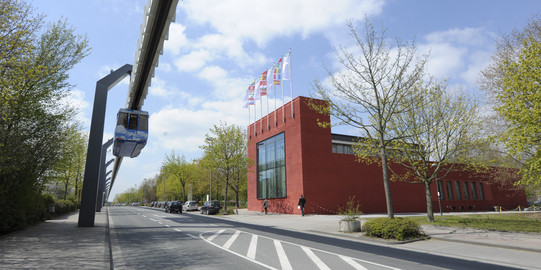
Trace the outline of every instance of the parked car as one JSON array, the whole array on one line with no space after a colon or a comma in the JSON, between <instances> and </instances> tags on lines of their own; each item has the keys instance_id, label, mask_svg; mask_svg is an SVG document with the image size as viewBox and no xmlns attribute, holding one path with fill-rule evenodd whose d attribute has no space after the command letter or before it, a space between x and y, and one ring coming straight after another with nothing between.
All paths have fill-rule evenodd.
<instances>
[{"instance_id":1,"label":"parked car","mask_svg":"<svg viewBox=\"0 0 541 270\"><path fill-rule=\"evenodd\" d=\"M168 202L165 207L165 212L174 213L172 212L182 213L182 202L176 201L170 201L172 202Z\"/></svg>"},{"instance_id":2,"label":"parked car","mask_svg":"<svg viewBox=\"0 0 541 270\"><path fill-rule=\"evenodd\" d=\"M206 201L201 208L201 214L213 214L218 213L221 208L222 208L219 201L215 200L211 201Z\"/></svg>"},{"instance_id":3,"label":"parked car","mask_svg":"<svg viewBox=\"0 0 541 270\"><path fill-rule=\"evenodd\" d=\"M198 211L199 209L198 203L195 201L186 201L183 206L183 210L186 211Z\"/></svg>"}]
</instances>

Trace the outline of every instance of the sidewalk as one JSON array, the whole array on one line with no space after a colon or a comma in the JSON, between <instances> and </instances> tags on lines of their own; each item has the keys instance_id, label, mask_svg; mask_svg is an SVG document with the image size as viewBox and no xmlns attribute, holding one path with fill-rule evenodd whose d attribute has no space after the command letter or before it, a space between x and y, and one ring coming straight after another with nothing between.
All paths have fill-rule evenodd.
<instances>
[{"instance_id":1,"label":"sidewalk","mask_svg":"<svg viewBox=\"0 0 541 270\"><path fill-rule=\"evenodd\" d=\"M48 220L35 226L0 237L0 269L110 269L110 263L107 218L107 207L95 215L95 227L77 228L79 212L75 212L52 220Z\"/></svg>"},{"instance_id":2,"label":"sidewalk","mask_svg":"<svg viewBox=\"0 0 541 270\"><path fill-rule=\"evenodd\" d=\"M246 223L268 226L289 230L297 231L378 245L392 246L394 248L409 250L456 258L463 258L467 260L479 261L525 269L540 269L541 261L541 234L516 233L434 226L423 226L423 230L432 238L429 240L398 244L394 242L364 237L361 233L343 233L338 231L338 223L341 217L336 215L307 215L303 217L299 215L271 214L265 215L264 213L249 211L240 208L238 215L221 216L220 218ZM363 215L363 220L384 215ZM396 213L397 217L402 215Z\"/></svg>"}]
</instances>

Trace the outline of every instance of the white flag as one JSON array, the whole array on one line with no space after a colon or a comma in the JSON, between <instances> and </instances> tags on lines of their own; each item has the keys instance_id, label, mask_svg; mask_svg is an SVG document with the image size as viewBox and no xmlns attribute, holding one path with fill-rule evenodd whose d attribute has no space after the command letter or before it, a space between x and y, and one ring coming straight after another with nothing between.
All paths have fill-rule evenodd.
<instances>
[{"instance_id":1,"label":"white flag","mask_svg":"<svg viewBox=\"0 0 541 270\"><path fill-rule=\"evenodd\" d=\"M291 61L290 56L291 52L289 51L284 57L283 61L282 70L282 80L291 80Z\"/></svg>"}]
</instances>

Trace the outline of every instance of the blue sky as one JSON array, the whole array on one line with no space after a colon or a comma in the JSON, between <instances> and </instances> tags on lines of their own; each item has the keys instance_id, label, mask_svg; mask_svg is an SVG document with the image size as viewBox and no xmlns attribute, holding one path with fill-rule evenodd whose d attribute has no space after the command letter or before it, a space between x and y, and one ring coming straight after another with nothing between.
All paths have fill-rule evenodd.
<instances>
[{"instance_id":1,"label":"blue sky","mask_svg":"<svg viewBox=\"0 0 541 270\"><path fill-rule=\"evenodd\" d=\"M156 175L165 156L173 151L184 155L189 160L202 157L203 137L212 126L222 121L244 127L248 126L248 110L242 108L243 93L254 79L290 49L292 53L293 96L313 96L312 83L314 79L324 80L326 76L325 66L334 72L338 70L333 49L339 45L351 45L346 25L347 20L361 27L367 14L377 27L387 27L387 37L416 42L420 54L431 53L426 71L440 79L449 79L451 86L479 95L476 83L479 72L489 61L494 48L494 37L500 33L508 33L514 28L524 26L530 17L541 10L541 1L463 0L454 1L408 0L282 0L266 1L244 0L185 0L178 3L176 21L170 27L170 31L143 108L150 113L149 142L139 157L133 159L125 158L114 185L110 199L129 188L140 184L143 179ZM39 13L45 14L48 21L56 21L63 16L79 35L86 34L90 42L91 54L70 73L70 82L76 85L69 102L80 107L81 112L78 116L88 131L96 81L107 75L111 70L133 62L146 0L95 0L79 1L39 0L32 3ZM125 106L128 87L127 79L109 91L104 140L112 138L118 109ZM342 126L332 131L354 135L355 131Z\"/></svg>"}]
</instances>

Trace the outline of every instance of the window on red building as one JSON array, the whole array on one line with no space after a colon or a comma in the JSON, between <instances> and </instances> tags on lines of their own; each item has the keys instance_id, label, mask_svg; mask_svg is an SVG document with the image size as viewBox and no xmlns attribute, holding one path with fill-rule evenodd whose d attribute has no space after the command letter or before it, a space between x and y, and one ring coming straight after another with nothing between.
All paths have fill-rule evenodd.
<instances>
[{"instance_id":1,"label":"window on red building","mask_svg":"<svg viewBox=\"0 0 541 270\"><path fill-rule=\"evenodd\" d=\"M447 191L447 196L448 200L453 200L452 189L452 185L450 181L446 181Z\"/></svg>"},{"instance_id":2,"label":"window on red building","mask_svg":"<svg viewBox=\"0 0 541 270\"><path fill-rule=\"evenodd\" d=\"M477 195L476 184L475 182L471 182L471 186L472 198L473 200L477 200Z\"/></svg>"},{"instance_id":3,"label":"window on red building","mask_svg":"<svg viewBox=\"0 0 541 270\"><path fill-rule=\"evenodd\" d=\"M468 182L462 182L463 184L464 199L467 200L471 199L470 198L468 188Z\"/></svg>"},{"instance_id":4,"label":"window on red building","mask_svg":"<svg viewBox=\"0 0 541 270\"><path fill-rule=\"evenodd\" d=\"M459 182L457 181L454 182L455 186L455 190L456 198L457 200L461 200L461 195Z\"/></svg>"},{"instance_id":5,"label":"window on red building","mask_svg":"<svg viewBox=\"0 0 541 270\"><path fill-rule=\"evenodd\" d=\"M281 198L286 197L286 185L285 162L285 153L284 134L282 133L263 141L262 141L257 144L257 199L272 198Z\"/></svg>"},{"instance_id":6,"label":"window on red building","mask_svg":"<svg viewBox=\"0 0 541 270\"><path fill-rule=\"evenodd\" d=\"M483 186L481 182L478 182L479 198L481 200L485 200L485 198Z\"/></svg>"}]
</instances>

